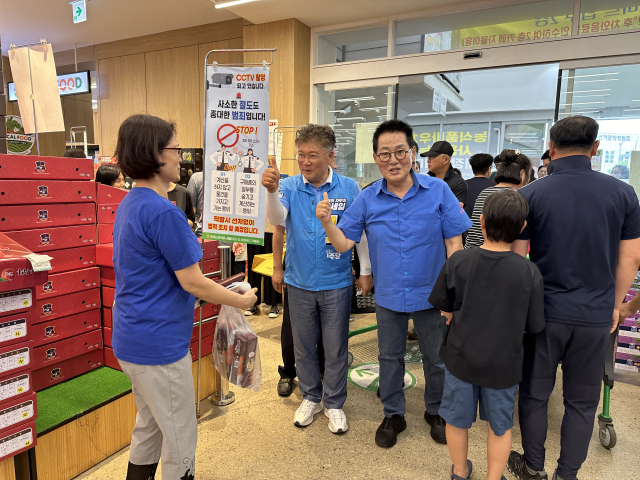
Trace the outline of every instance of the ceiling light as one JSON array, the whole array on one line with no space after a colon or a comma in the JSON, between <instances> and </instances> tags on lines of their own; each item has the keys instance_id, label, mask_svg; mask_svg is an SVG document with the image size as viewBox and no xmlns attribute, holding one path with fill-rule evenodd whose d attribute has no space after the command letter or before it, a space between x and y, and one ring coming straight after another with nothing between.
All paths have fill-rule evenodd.
<instances>
[{"instance_id":1,"label":"ceiling light","mask_svg":"<svg viewBox=\"0 0 640 480\"><path fill-rule=\"evenodd\" d=\"M363 111L375 111L382 110L386 110L390 107L384 106L382 107L363 107L358 110Z\"/></svg>"},{"instance_id":2,"label":"ceiling light","mask_svg":"<svg viewBox=\"0 0 640 480\"><path fill-rule=\"evenodd\" d=\"M612 89L597 89L595 90L577 91L570 91L572 92L567 91L566 94L584 93L599 92L605 91L609 91Z\"/></svg>"},{"instance_id":3,"label":"ceiling light","mask_svg":"<svg viewBox=\"0 0 640 480\"><path fill-rule=\"evenodd\" d=\"M337 99L336 102L352 102L370 100L375 100L375 96L369 96L367 97L361 97L349 98Z\"/></svg>"},{"instance_id":4,"label":"ceiling light","mask_svg":"<svg viewBox=\"0 0 640 480\"><path fill-rule=\"evenodd\" d=\"M345 114L347 113L346 110L329 110L328 113L338 113Z\"/></svg>"},{"instance_id":5,"label":"ceiling light","mask_svg":"<svg viewBox=\"0 0 640 480\"><path fill-rule=\"evenodd\" d=\"M625 109L622 111L640 111L640 108L634 108L632 109Z\"/></svg>"},{"instance_id":6,"label":"ceiling light","mask_svg":"<svg viewBox=\"0 0 640 480\"><path fill-rule=\"evenodd\" d=\"M614 79L608 79L594 80L590 80L578 81L574 82L574 84L583 83L602 82L611 81L617 81L620 79L616 78Z\"/></svg>"},{"instance_id":7,"label":"ceiling light","mask_svg":"<svg viewBox=\"0 0 640 480\"><path fill-rule=\"evenodd\" d=\"M565 77L568 78L582 78L587 77L602 76L613 75L617 75L620 73L618 72L613 72L611 73L591 74L585 75L571 76Z\"/></svg>"},{"instance_id":8,"label":"ceiling light","mask_svg":"<svg viewBox=\"0 0 640 480\"><path fill-rule=\"evenodd\" d=\"M640 99L636 99L638 100L632 100L632 102L640 102Z\"/></svg>"},{"instance_id":9,"label":"ceiling light","mask_svg":"<svg viewBox=\"0 0 640 480\"><path fill-rule=\"evenodd\" d=\"M570 103L560 104L560 106L567 106L575 105L594 104L603 104L606 102L577 102L575 103Z\"/></svg>"},{"instance_id":10,"label":"ceiling light","mask_svg":"<svg viewBox=\"0 0 640 480\"><path fill-rule=\"evenodd\" d=\"M228 1L216 2L213 0L215 4L215 8L218 9L225 8L242 4L252 2L257 0L232 0Z\"/></svg>"},{"instance_id":11,"label":"ceiling light","mask_svg":"<svg viewBox=\"0 0 640 480\"><path fill-rule=\"evenodd\" d=\"M337 120L338 122L345 121L363 121L367 120L363 117L347 117L343 118L338 118ZM603 101L602 103L604 103Z\"/></svg>"},{"instance_id":12,"label":"ceiling light","mask_svg":"<svg viewBox=\"0 0 640 480\"><path fill-rule=\"evenodd\" d=\"M607 97L611 95L609 94L597 94L593 95L574 95L573 98L580 98L597 97Z\"/></svg>"}]
</instances>

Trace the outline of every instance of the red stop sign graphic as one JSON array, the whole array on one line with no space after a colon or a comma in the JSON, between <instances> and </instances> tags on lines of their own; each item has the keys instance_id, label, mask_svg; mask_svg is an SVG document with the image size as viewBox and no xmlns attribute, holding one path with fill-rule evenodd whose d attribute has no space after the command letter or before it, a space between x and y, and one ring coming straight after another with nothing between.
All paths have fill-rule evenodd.
<instances>
[{"instance_id":1,"label":"red stop sign graphic","mask_svg":"<svg viewBox=\"0 0 640 480\"><path fill-rule=\"evenodd\" d=\"M225 124L220 126L217 132L217 138L221 146L224 146L228 148L232 147L236 145L239 139L239 135L235 126L231 124Z\"/></svg>"}]
</instances>

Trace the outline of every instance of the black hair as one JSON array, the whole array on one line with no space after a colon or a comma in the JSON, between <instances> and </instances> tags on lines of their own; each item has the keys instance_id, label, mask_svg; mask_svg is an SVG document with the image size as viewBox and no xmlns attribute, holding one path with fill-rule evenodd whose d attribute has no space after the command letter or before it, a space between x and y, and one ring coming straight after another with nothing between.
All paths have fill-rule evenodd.
<instances>
[{"instance_id":1,"label":"black hair","mask_svg":"<svg viewBox=\"0 0 640 480\"><path fill-rule=\"evenodd\" d=\"M417 155L419 151L419 147L417 143L413 137L413 135L408 139L409 141L409 148L410 150L415 147L416 151L416 153Z\"/></svg>"},{"instance_id":2,"label":"black hair","mask_svg":"<svg viewBox=\"0 0 640 480\"><path fill-rule=\"evenodd\" d=\"M126 176L136 180L149 179L159 172L164 163L160 163L159 156L162 151L170 142L176 132L175 124L166 121L157 117L145 114L139 114L128 117L120 126L115 154L119 166Z\"/></svg>"},{"instance_id":3,"label":"black hair","mask_svg":"<svg viewBox=\"0 0 640 480\"><path fill-rule=\"evenodd\" d=\"M598 135L599 127L598 123L591 117L575 115L567 117L555 123L550 130L550 141L554 147L560 150L569 148L590 149L596 141Z\"/></svg>"},{"instance_id":4,"label":"black hair","mask_svg":"<svg viewBox=\"0 0 640 480\"><path fill-rule=\"evenodd\" d=\"M102 164L97 170L95 176L95 181L104 185L113 186L121 174L121 170L116 165L110 164Z\"/></svg>"},{"instance_id":5,"label":"black hair","mask_svg":"<svg viewBox=\"0 0 640 480\"><path fill-rule=\"evenodd\" d=\"M479 153L474 155L469 158L469 162L472 168L473 174L478 174L485 173L492 165L494 160L493 156L487 154Z\"/></svg>"},{"instance_id":6,"label":"black hair","mask_svg":"<svg viewBox=\"0 0 640 480\"><path fill-rule=\"evenodd\" d=\"M384 133L402 132L406 135L407 143L411 148L411 142L413 139L413 130L411 126L404 121L392 119L381 123L376 129L373 135L373 150L377 155L379 137Z\"/></svg>"},{"instance_id":7,"label":"black hair","mask_svg":"<svg viewBox=\"0 0 640 480\"><path fill-rule=\"evenodd\" d=\"M497 169L497 165L501 163L500 155L498 155L494 157L494 162L496 166Z\"/></svg>"},{"instance_id":8,"label":"black hair","mask_svg":"<svg viewBox=\"0 0 640 480\"><path fill-rule=\"evenodd\" d=\"M541 159L542 160L549 159L550 161L550 152L548 149L542 154Z\"/></svg>"},{"instance_id":9,"label":"black hair","mask_svg":"<svg viewBox=\"0 0 640 480\"><path fill-rule=\"evenodd\" d=\"M497 164L497 172L495 178L496 184L503 183L508 183L516 185L520 184L522 180L520 174L521 170L525 170L529 179L531 167L531 161L527 156L510 149L505 149L499 154L500 163Z\"/></svg>"},{"instance_id":10,"label":"black hair","mask_svg":"<svg viewBox=\"0 0 640 480\"><path fill-rule=\"evenodd\" d=\"M88 158L85 154L84 150L83 150L79 148L73 148L66 150L63 156L63 157L70 158Z\"/></svg>"},{"instance_id":11,"label":"black hair","mask_svg":"<svg viewBox=\"0 0 640 480\"><path fill-rule=\"evenodd\" d=\"M489 195L485 199L482 211L487 239L497 242L504 242L511 243L518 239L523 227L529 211L529 207L525 198L518 192L508 188L500 190Z\"/></svg>"}]
</instances>

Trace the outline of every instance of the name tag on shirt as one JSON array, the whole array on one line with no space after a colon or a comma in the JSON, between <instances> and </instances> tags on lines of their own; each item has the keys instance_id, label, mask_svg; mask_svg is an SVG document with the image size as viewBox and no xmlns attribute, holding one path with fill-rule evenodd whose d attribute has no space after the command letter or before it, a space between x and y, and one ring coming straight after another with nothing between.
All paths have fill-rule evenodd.
<instances>
[{"instance_id":1,"label":"name tag on shirt","mask_svg":"<svg viewBox=\"0 0 640 480\"><path fill-rule=\"evenodd\" d=\"M347 198L338 198L336 199L329 199L331 206L332 211L345 211L347 202Z\"/></svg>"}]
</instances>

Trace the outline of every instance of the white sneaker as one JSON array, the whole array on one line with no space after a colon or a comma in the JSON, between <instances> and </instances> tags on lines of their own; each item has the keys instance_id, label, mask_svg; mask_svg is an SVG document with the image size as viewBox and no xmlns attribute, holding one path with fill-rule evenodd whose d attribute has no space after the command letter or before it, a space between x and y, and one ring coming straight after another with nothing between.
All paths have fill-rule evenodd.
<instances>
[{"instance_id":1,"label":"white sneaker","mask_svg":"<svg viewBox=\"0 0 640 480\"><path fill-rule=\"evenodd\" d=\"M347 421L346 417L342 409L327 409L325 406L324 410L324 414L328 417L329 421L329 428L331 432L335 434L339 434L347 432L349 427Z\"/></svg>"},{"instance_id":2,"label":"white sneaker","mask_svg":"<svg viewBox=\"0 0 640 480\"><path fill-rule=\"evenodd\" d=\"M297 410L294 417L294 425L298 427L305 427L309 425L313 422L314 415L320 412L323 408L322 402L315 403L311 401L307 400L303 400L301 404Z\"/></svg>"}]
</instances>

